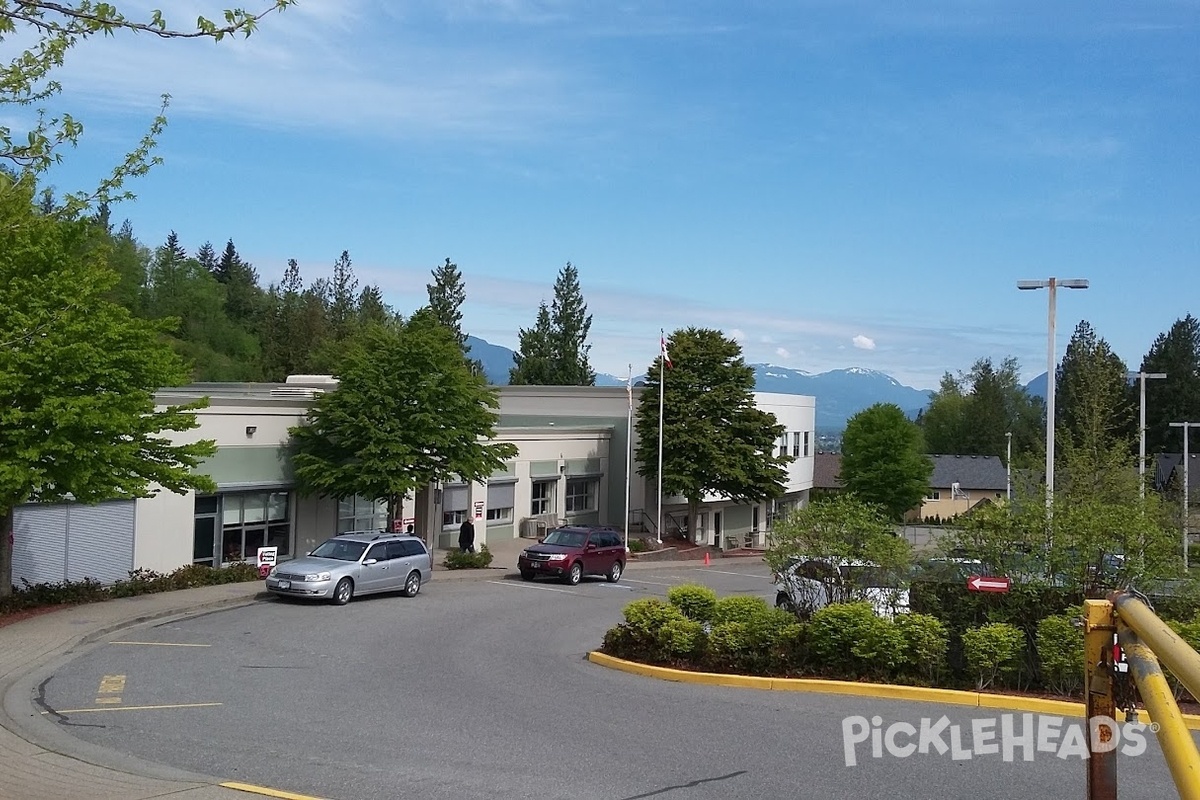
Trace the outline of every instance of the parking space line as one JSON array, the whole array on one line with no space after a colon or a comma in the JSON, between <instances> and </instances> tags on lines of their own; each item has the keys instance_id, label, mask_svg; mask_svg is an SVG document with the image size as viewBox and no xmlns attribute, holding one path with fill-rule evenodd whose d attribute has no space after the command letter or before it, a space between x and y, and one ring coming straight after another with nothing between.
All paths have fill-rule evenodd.
<instances>
[{"instance_id":1,"label":"parking space line","mask_svg":"<svg viewBox=\"0 0 1200 800\"><path fill-rule=\"evenodd\" d=\"M661 586L672 587L676 585L672 583L666 583L640 580L625 578L625 582L639 584Z\"/></svg>"},{"instance_id":2,"label":"parking space line","mask_svg":"<svg viewBox=\"0 0 1200 800\"><path fill-rule=\"evenodd\" d=\"M153 642L127 641L110 641L109 645L129 645L152 646L177 647L211 647L211 644L185 643Z\"/></svg>"},{"instance_id":3,"label":"parking space line","mask_svg":"<svg viewBox=\"0 0 1200 800\"><path fill-rule=\"evenodd\" d=\"M137 706L117 706L84 708L65 710L45 710L40 713L44 715L52 713L64 715L69 714L98 712L151 710L195 708L219 706L224 704L220 702L211 702L207 703L173 704Z\"/></svg>"},{"instance_id":4,"label":"parking space line","mask_svg":"<svg viewBox=\"0 0 1200 800\"><path fill-rule=\"evenodd\" d=\"M283 800L323 800L314 796L298 794L254 785L237 782L224 782L219 785L224 788L276 798Z\"/></svg>"},{"instance_id":5,"label":"parking space line","mask_svg":"<svg viewBox=\"0 0 1200 800\"><path fill-rule=\"evenodd\" d=\"M500 581L487 581L488 583L515 588L530 589L572 594L578 594L573 591L542 586L522 584L518 584L510 582Z\"/></svg>"},{"instance_id":6,"label":"parking space line","mask_svg":"<svg viewBox=\"0 0 1200 800\"><path fill-rule=\"evenodd\" d=\"M734 575L742 577L753 578L760 580L767 576L736 572L716 570L703 568L697 568L697 571L711 572L711 573L727 575Z\"/></svg>"}]
</instances>

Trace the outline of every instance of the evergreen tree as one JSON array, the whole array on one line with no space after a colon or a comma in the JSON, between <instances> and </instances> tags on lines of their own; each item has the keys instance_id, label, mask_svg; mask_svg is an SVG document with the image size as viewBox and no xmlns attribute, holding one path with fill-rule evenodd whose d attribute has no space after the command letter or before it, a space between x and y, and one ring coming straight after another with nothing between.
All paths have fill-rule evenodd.
<instances>
[{"instance_id":1,"label":"evergreen tree","mask_svg":"<svg viewBox=\"0 0 1200 800\"><path fill-rule=\"evenodd\" d=\"M257 272L252 265L241 259L232 240L229 240L213 271L216 280L225 286L225 309L230 320L246 328L252 328L258 321L262 299L262 291L258 284Z\"/></svg>"},{"instance_id":2,"label":"evergreen tree","mask_svg":"<svg viewBox=\"0 0 1200 800\"><path fill-rule=\"evenodd\" d=\"M550 311L543 300L539 306L535 326L531 329L520 329L518 336L518 348L514 355L514 366L510 368L509 381L510 385L553 385L554 369L556 355L555 340Z\"/></svg>"},{"instance_id":3,"label":"evergreen tree","mask_svg":"<svg viewBox=\"0 0 1200 800\"><path fill-rule=\"evenodd\" d=\"M329 284L328 322L332 338L340 343L354 334L357 308L358 284L348 251L344 250L334 264L332 278Z\"/></svg>"},{"instance_id":4,"label":"evergreen tree","mask_svg":"<svg viewBox=\"0 0 1200 800\"><path fill-rule=\"evenodd\" d=\"M1129 392L1127 367L1085 319L1077 325L1056 372L1056 441L1084 452L1092 459L1099 459L1114 451L1127 455L1131 451L1136 425Z\"/></svg>"},{"instance_id":5,"label":"evergreen tree","mask_svg":"<svg viewBox=\"0 0 1200 800\"><path fill-rule=\"evenodd\" d=\"M207 241L199 248L196 255L196 259L205 270L212 274L220 280L218 273L218 263L216 254L211 242Z\"/></svg>"},{"instance_id":6,"label":"evergreen tree","mask_svg":"<svg viewBox=\"0 0 1200 800\"><path fill-rule=\"evenodd\" d=\"M1008 357L996 368L988 357L976 361L971 370L956 377L947 372L927 408L916 419L923 434L927 453L1007 456L1007 434L1011 431L1014 457L1036 453L1040 448L1043 405L1039 399L1031 396L1020 382L1018 361Z\"/></svg>"},{"instance_id":7,"label":"evergreen tree","mask_svg":"<svg viewBox=\"0 0 1200 800\"><path fill-rule=\"evenodd\" d=\"M1158 336L1142 361L1141 371L1166 373L1166 379L1146 381L1147 453L1182 452L1182 429L1170 427L1169 422L1200 422L1200 322L1189 313L1185 318L1176 320L1167 332ZM1192 452L1200 452L1200 442L1194 437L1190 443Z\"/></svg>"},{"instance_id":8,"label":"evergreen tree","mask_svg":"<svg viewBox=\"0 0 1200 800\"><path fill-rule=\"evenodd\" d=\"M665 369L661 355L648 369L647 386L637 411L639 474L653 479L658 477L659 410L659 386L663 397L663 454L662 483L664 496L682 496L688 499L689 530L696 530L696 518L702 497L713 494L725 496L736 502L755 503L783 495L790 456L776 454L778 441L785 431L773 415L757 408L754 399L754 371L743 359L740 345L717 330L689 328L673 332L668 343L671 366Z\"/></svg>"},{"instance_id":9,"label":"evergreen tree","mask_svg":"<svg viewBox=\"0 0 1200 800\"><path fill-rule=\"evenodd\" d=\"M357 314L359 326L364 326L369 323L384 323L393 319L394 315L391 309L383 300L381 292L377 286L372 285L364 288L360 294L357 303Z\"/></svg>"},{"instance_id":10,"label":"evergreen tree","mask_svg":"<svg viewBox=\"0 0 1200 800\"><path fill-rule=\"evenodd\" d=\"M459 267L447 257L444 263L431 271L433 281L427 285L429 306L436 320L450 330L466 355L466 335L462 329L462 318L461 307L466 298L465 287Z\"/></svg>"},{"instance_id":11,"label":"evergreen tree","mask_svg":"<svg viewBox=\"0 0 1200 800\"><path fill-rule=\"evenodd\" d=\"M583 297L578 277L578 270L568 261L559 273L554 286L554 296L550 316L553 330L554 360L551 383L558 385L570 385L591 386L595 381L595 373L591 368L589 361L590 345L587 340L592 320Z\"/></svg>"}]
</instances>

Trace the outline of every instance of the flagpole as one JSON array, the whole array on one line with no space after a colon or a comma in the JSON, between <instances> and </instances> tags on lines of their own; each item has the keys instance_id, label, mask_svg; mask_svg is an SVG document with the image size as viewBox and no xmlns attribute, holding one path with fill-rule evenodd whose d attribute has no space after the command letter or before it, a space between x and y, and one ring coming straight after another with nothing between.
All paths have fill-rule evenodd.
<instances>
[{"instance_id":1,"label":"flagpole","mask_svg":"<svg viewBox=\"0 0 1200 800\"><path fill-rule=\"evenodd\" d=\"M625 537L625 547L627 554L629 551L629 533L631 509L630 508L632 459L633 415L632 382L632 365L630 362L627 378L628 410L627 431L627 450L625 496L625 523L624 527Z\"/></svg>"},{"instance_id":2,"label":"flagpole","mask_svg":"<svg viewBox=\"0 0 1200 800\"><path fill-rule=\"evenodd\" d=\"M657 515L656 542L661 545L662 541L663 496L662 492L663 470L663 433L664 411L664 391L666 364L665 347L665 331L660 328L660 380L659 419L658 431L659 437L658 445L657 496Z\"/></svg>"}]
</instances>

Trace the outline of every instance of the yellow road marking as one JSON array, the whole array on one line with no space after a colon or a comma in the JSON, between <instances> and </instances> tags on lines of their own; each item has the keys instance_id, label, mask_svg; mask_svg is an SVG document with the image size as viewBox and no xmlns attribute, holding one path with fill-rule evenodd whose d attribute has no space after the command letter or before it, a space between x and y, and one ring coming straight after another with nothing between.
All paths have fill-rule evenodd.
<instances>
[{"instance_id":1,"label":"yellow road marking","mask_svg":"<svg viewBox=\"0 0 1200 800\"><path fill-rule=\"evenodd\" d=\"M96 704L101 704L118 705L122 702L120 697L100 697L95 700Z\"/></svg>"},{"instance_id":2,"label":"yellow road marking","mask_svg":"<svg viewBox=\"0 0 1200 800\"><path fill-rule=\"evenodd\" d=\"M100 682L98 692L102 694L115 693L120 693L124 688L126 680L126 675L104 675Z\"/></svg>"},{"instance_id":3,"label":"yellow road marking","mask_svg":"<svg viewBox=\"0 0 1200 800\"><path fill-rule=\"evenodd\" d=\"M283 800L323 800L321 798L289 792L248 784L236 782L225 782L218 785L226 788L276 798Z\"/></svg>"},{"instance_id":4,"label":"yellow road marking","mask_svg":"<svg viewBox=\"0 0 1200 800\"><path fill-rule=\"evenodd\" d=\"M173 704L137 706L120 706L93 708L85 708L65 710L42 711L42 715L52 713L61 714L86 713L91 712L126 711L193 708L220 706L222 702L210 702L207 703Z\"/></svg>"},{"instance_id":5,"label":"yellow road marking","mask_svg":"<svg viewBox=\"0 0 1200 800\"><path fill-rule=\"evenodd\" d=\"M155 642L123 641L110 641L109 644L114 645L130 645L153 646L186 647L211 647L211 644L179 643Z\"/></svg>"}]
</instances>

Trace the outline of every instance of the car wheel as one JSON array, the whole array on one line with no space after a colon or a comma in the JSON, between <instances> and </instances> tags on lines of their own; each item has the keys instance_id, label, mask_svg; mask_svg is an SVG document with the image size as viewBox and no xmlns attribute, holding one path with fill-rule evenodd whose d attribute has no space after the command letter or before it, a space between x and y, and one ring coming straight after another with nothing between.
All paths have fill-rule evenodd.
<instances>
[{"instance_id":1,"label":"car wheel","mask_svg":"<svg viewBox=\"0 0 1200 800\"><path fill-rule=\"evenodd\" d=\"M332 600L335 605L344 605L350 602L353 597L354 589L353 581L349 578L342 578L335 587Z\"/></svg>"},{"instance_id":2,"label":"car wheel","mask_svg":"<svg viewBox=\"0 0 1200 800\"><path fill-rule=\"evenodd\" d=\"M776 597L775 604L776 608L782 609L794 613L795 611L795 606L790 596L784 592L779 592Z\"/></svg>"},{"instance_id":3,"label":"car wheel","mask_svg":"<svg viewBox=\"0 0 1200 800\"><path fill-rule=\"evenodd\" d=\"M623 564L619 561L614 562L606 576L608 582L613 583L618 582L623 572Z\"/></svg>"},{"instance_id":4,"label":"car wheel","mask_svg":"<svg viewBox=\"0 0 1200 800\"><path fill-rule=\"evenodd\" d=\"M414 597L419 593L421 585L421 577L418 571L414 570L408 575L403 592L404 596L409 597Z\"/></svg>"},{"instance_id":5,"label":"car wheel","mask_svg":"<svg viewBox=\"0 0 1200 800\"><path fill-rule=\"evenodd\" d=\"M520 575L523 580L528 581L533 581L535 576L533 572L529 570L520 570Z\"/></svg>"},{"instance_id":6,"label":"car wheel","mask_svg":"<svg viewBox=\"0 0 1200 800\"><path fill-rule=\"evenodd\" d=\"M578 560L572 564L565 578L565 582L570 585L578 585L580 582L583 575L583 570L582 565Z\"/></svg>"}]
</instances>

